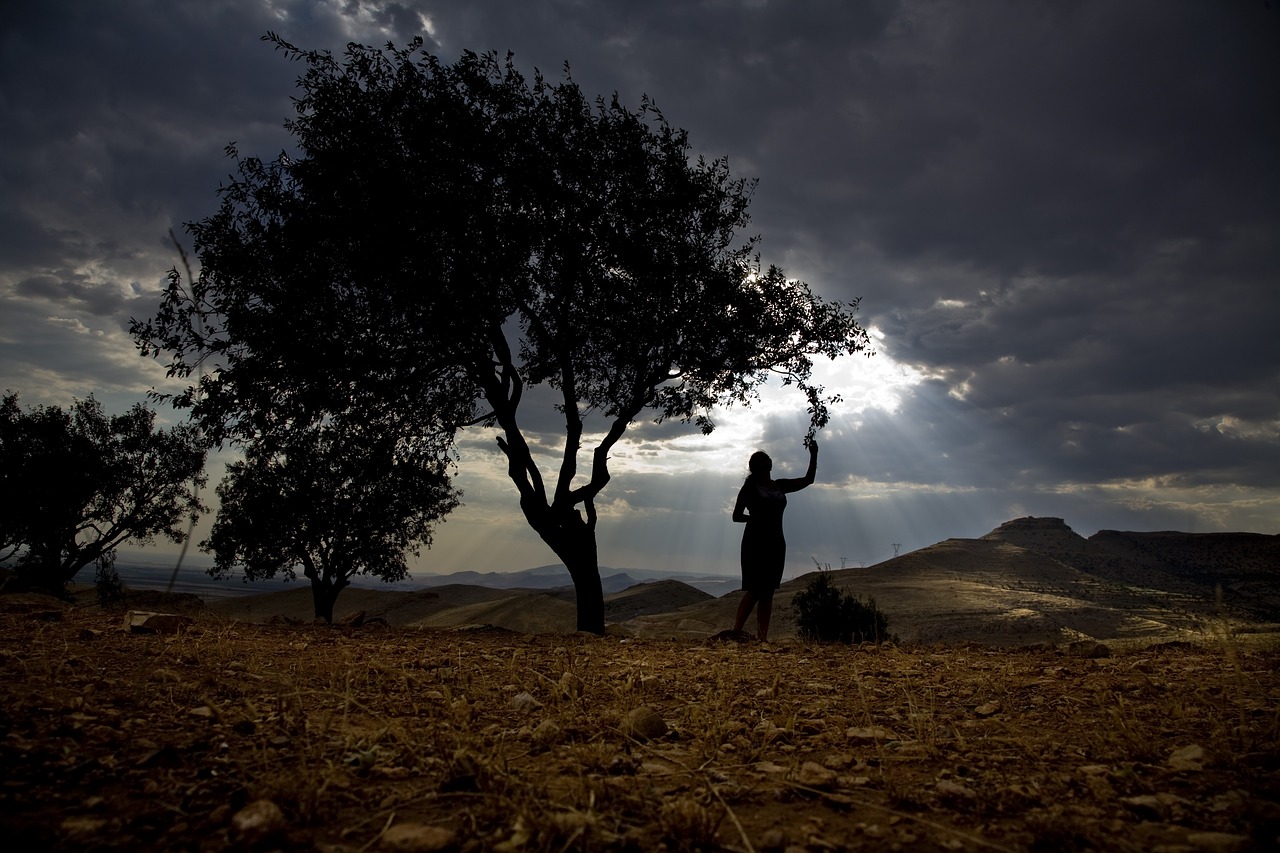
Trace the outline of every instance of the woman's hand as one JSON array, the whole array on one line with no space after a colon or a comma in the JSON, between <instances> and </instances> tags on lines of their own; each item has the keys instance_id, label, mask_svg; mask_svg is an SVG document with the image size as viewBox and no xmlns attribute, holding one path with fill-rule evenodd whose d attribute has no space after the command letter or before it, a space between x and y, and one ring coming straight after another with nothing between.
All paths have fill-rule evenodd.
<instances>
[{"instance_id":1,"label":"woman's hand","mask_svg":"<svg viewBox=\"0 0 1280 853\"><path fill-rule=\"evenodd\" d=\"M809 460L806 473L803 477L796 481L799 485L795 488L803 488L815 482L818 451L818 443L810 437L806 443L809 453Z\"/></svg>"}]
</instances>

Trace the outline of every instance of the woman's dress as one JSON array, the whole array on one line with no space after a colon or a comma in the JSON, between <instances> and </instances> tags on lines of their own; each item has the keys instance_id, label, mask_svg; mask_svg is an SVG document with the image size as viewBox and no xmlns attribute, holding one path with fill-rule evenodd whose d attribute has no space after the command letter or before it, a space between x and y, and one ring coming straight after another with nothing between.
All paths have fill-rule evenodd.
<instances>
[{"instance_id":1,"label":"woman's dress","mask_svg":"<svg viewBox=\"0 0 1280 853\"><path fill-rule=\"evenodd\" d=\"M786 494L803 487L803 481L779 480L759 484L750 479L744 483L738 501L746 510L747 520L741 546L742 588L758 597L767 596L780 586L784 568L786 549L782 520L787 501Z\"/></svg>"}]
</instances>

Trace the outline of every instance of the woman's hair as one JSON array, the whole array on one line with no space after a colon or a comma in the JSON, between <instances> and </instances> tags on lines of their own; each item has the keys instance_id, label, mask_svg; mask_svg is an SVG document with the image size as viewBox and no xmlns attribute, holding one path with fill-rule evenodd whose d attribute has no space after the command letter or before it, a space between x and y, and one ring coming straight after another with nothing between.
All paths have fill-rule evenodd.
<instances>
[{"instance_id":1,"label":"woman's hair","mask_svg":"<svg viewBox=\"0 0 1280 853\"><path fill-rule=\"evenodd\" d=\"M757 451L750 457L748 465L751 477L755 478L768 475L772 466L770 457L762 451Z\"/></svg>"}]
</instances>

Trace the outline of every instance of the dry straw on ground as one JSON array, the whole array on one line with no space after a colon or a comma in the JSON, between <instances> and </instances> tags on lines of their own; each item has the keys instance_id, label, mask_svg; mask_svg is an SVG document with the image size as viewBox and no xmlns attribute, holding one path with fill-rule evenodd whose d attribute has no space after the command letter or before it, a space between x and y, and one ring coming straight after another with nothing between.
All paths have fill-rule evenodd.
<instances>
[{"instance_id":1,"label":"dry straw on ground","mask_svg":"<svg viewBox=\"0 0 1280 853\"><path fill-rule=\"evenodd\" d=\"M789 850L1273 850L1280 835L1280 681L1277 651L1238 649L1228 636L1204 645L1170 644L1103 655L1104 648L861 647L706 643L375 627L351 629L254 625L202 617L177 634L134 635L120 629L121 614L16 598L0 610L0 767L0 832L20 849L278 850Z\"/></svg>"}]
</instances>

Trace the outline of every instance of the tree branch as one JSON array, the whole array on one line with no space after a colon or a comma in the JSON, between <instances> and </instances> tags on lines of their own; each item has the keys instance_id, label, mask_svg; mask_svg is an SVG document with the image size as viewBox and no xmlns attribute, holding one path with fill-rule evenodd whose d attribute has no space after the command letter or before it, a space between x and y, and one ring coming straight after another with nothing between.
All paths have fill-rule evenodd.
<instances>
[{"instance_id":1,"label":"tree branch","mask_svg":"<svg viewBox=\"0 0 1280 853\"><path fill-rule=\"evenodd\" d=\"M488 337L493 353L501 367L500 377L488 371L481 371L478 377L482 390L492 409L492 416L506 435L497 439L498 445L508 459L508 473L521 495L521 504L527 516L535 504L547 505L545 487L540 473L516 420L516 413L522 395L523 381L517 368L509 345L500 326L490 325Z\"/></svg>"},{"instance_id":2,"label":"tree branch","mask_svg":"<svg viewBox=\"0 0 1280 853\"><path fill-rule=\"evenodd\" d=\"M571 485L576 475L577 467L576 457L581 445L583 423L577 408L577 399L576 376L571 362L566 358L561 358L561 385L562 403L566 426L566 440L553 505L558 507L563 505L569 498ZM574 506L571 501L566 508Z\"/></svg>"}]
</instances>

